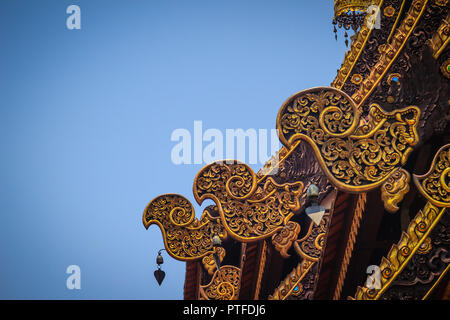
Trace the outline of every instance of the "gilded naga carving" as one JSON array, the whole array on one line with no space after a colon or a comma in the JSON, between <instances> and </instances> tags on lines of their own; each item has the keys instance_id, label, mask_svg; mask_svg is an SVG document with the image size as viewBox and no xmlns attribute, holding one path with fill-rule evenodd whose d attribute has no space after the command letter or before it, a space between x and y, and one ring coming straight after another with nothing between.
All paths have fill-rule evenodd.
<instances>
[{"instance_id":1,"label":"gilded naga carving","mask_svg":"<svg viewBox=\"0 0 450 320\"><path fill-rule=\"evenodd\" d=\"M194 181L194 196L200 205L206 199L212 199L216 204L223 224L227 232L238 241L247 242L267 238L282 229L296 211L300 210L299 197L303 189L303 182L277 184L273 178L267 175L258 178L251 168L240 162L232 160L229 164L219 161L206 166L197 175Z\"/></svg>"},{"instance_id":2,"label":"gilded naga carving","mask_svg":"<svg viewBox=\"0 0 450 320\"><path fill-rule=\"evenodd\" d=\"M150 202L144 210L143 221L144 225L147 229L153 224L158 225L162 232L166 249L171 256L178 260L185 261L193 260L201 258L215 252L212 241L212 236L215 232L222 238L226 238L227 234L220 222L220 218L212 217L207 209L204 211L200 220L195 218L195 212L193 207L189 200L177 194L166 194L157 197Z\"/></svg>"},{"instance_id":3,"label":"gilded naga carving","mask_svg":"<svg viewBox=\"0 0 450 320\"><path fill-rule=\"evenodd\" d=\"M283 228L296 211L300 210L299 197L303 189L303 182L278 184L268 175L257 177L251 168L244 164L237 161L232 161L228 164L222 161L207 165L198 173L194 181L194 196L200 206L205 199L210 199L215 202L218 216L212 216L206 209L200 220L195 219L195 211L189 200L180 195L174 194L161 195L150 202L144 211L143 222L146 228L153 224L157 224L162 231L166 248L171 256L182 261L193 260L209 256L215 252L212 242L212 237L215 232L222 238L226 238L228 234L239 241L248 242L270 237Z\"/></svg>"},{"instance_id":4,"label":"gilded naga carving","mask_svg":"<svg viewBox=\"0 0 450 320\"><path fill-rule=\"evenodd\" d=\"M367 122L361 118L361 113L352 99L346 94L338 89L327 87L319 87L300 92L290 97L282 106L277 116L277 126L281 142L288 148L294 148L300 139L304 140L312 146L319 162L326 175L335 186L344 191L351 192L363 192L376 188L385 182L391 173L405 163L414 146L418 143L417 127L420 111L417 107L413 106L387 113L374 103L371 107Z\"/></svg>"}]
</instances>

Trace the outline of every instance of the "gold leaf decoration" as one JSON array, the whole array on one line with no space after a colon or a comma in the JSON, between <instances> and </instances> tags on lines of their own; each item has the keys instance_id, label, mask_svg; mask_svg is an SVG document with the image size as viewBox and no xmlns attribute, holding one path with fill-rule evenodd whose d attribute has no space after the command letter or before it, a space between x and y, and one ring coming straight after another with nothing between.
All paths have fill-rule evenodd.
<instances>
[{"instance_id":1,"label":"gold leaf decoration","mask_svg":"<svg viewBox=\"0 0 450 320\"><path fill-rule=\"evenodd\" d=\"M327 87L319 87L300 92L289 98L280 109L277 119L277 126L281 142L288 148L293 148L300 139L304 140L312 146L320 164L326 175L335 186L344 191L351 192L363 192L374 189L383 183L393 171L405 163L414 146L418 143L417 126L421 110L414 106L387 113L375 104L371 106L368 123L360 123L360 112L351 98L341 90Z\"/></svg>"},{"instance_id":2,"label":"gold leaf decoration","mask_svg":"<svg viewBox=\"0 0 450 320\"><path fill-rule=\"evenodd\" d=\"M439 149L432 162L430 170L425 175L413 175L413 179L417 187L423 196L429 201L435 205L441 207L450 207L450 144L448 144Z\"/></svg>"},{"instance_id":3,"label":"gold leaf decoration","mask_svg":"<svg viewBox=\"0 0 450 320\"><path fill-rule=\"evenodd\" d=\"M381 289L377 290L364 287L358 287L355 297L356 300L366 300L379 299L382 294L388 289L391 284L402 271L415 253L422 254L428 250L428 236L434 226L439 220L445 212L445 208L441 209L428 202L425 206L410 223L406 232L403 232L399 242L393 245L386 257L383 257L380 265L381 277Z\"/></svg>"},{"instance_id":4,"label":"gold leaf decoration","mask_svg":"<svg viewBox=\"0 0 450 320\"><path fill-rule=\"evenodd\" d=\"M301 281L316 262L305 259L297 265L297 267L293 269L289 275L285 278L275 290L273 294L269 296L269 300L284 300L292 294L297 295L301 293L302 289Z\"/></svg>"},{"instance_id":5,"label":"gold leaf decoration","mask_svg":"<svg viewBox=\"0 0 450 320\"><path fill-rule=\"evenodd\" d=\"M236 300L239 294L240 276L240 269L234 266L227 265L220 267L220 270L216 271L210 283L206 285L200 287L200 300Z\"/></svg>"},{"instance_id":6,"label":"gold leaf decoration","mask_svg":"<svg viewBox=\"0 0 450 320\"><path fill-rule=\"evenodd\" d=\"M227 235L223 227L220 223L220 219L212 217L209 212L205 210L200 220L195 218L195 212L193 207L189 200L180 195L174 194L166 194L157 197L150 202L144 210L143 219L144 226L148 229L153 224L158 225L162 232L166 249L171 256L178 260L185 261L193 260L201 258L206 255L214 253L214 248L212 242L212 234L217 233L221 238L225 239Z\"/></svg>"},{"instance_id":7,"label":"gold leaf decoration","mask_svg":"<svg viewBox=\"0 0 450 320\"><path fill-rule=\"evenodd\" d=\"M205 199L212 199L216 204L224 226L228 233L238 241L247 242L267 238L280 230L296 211L300 210L299 197L303 189L303 182L277 184L271 176L264 176L257 178L252 169L245 164L237 161L219 161L205 166L196 176L194 182L194 195L200 206Z\"/></svg>"},{"instance_id":8,"label":"gold leaf decoration","mask_svg":"<svg viewBox=\"0 0 450 320\"><path fill-rule=\"evenodd\" d=\"M380 265L381 277L381 289L377 290L364 287L358 287L355 298L359 300L379 299L401 272L415 254L427 254L431 249L431 240L429 235L446 211L449 206L449 193L450 191L448 187L450 166L449 164L450 154L450 144L447 144L438 150L432 162L431 168L425 175L419 176L414 175L414 180L421 194L429 200L423 209L414 218L410 223L406 231L402 233L400 241L392 246L387 256L383 257Z\"/></svg>"},{"instance_id":9,"label":"gold leaf decoration","mask_svg":"<svg viewBox=\"0 0 450 320\"><path fill-rule=\"evenodd\" d=\"M287 252L291 247L293 243L297 238L301 228L299 224L293 221L289 221L282 229L272 236L272 244L274 245L275 249L279 251L282 257L287 258L291 256Z\"/></svg>"},{"instance_id":10,"label":"gold leaf decoration","mask_svg":"<svg viewBox=\"0 0 450 320\"><path fill-rule=\"evenodd\" d=\"M215 269L216 270L217 268L213 253L208 255L204 256L202 260L202 263L206 270L207 270L208 274L213 275ZM217 247L216 250L216 254L218 255L220 262L222 262L226 254L226 253L225 249L221 247Z\"/></svg>"},{"instance_id":11,"label":"gold leaf decoration","mask_svg":"<svg viewBox=\"0 0 450 320\"><path fill-rule=\"evenodd\" d=\"M396 212L399 208L398 205L403 199L404 195L408 193L410 189L409 185L410 179L410 175L405 169L399 168L392 173L381 187L381 196L386 210L392 213Z\"/></svg>"}]
</instances>

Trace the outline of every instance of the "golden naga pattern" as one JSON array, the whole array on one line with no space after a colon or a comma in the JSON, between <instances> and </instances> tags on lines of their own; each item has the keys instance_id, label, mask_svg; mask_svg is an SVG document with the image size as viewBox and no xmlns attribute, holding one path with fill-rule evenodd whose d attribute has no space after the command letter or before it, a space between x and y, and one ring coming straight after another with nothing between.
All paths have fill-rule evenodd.
<instances>
[{"instance_id":1,"label":"golden naga pattern","mask_svg":"<svg viewBox=\"0 0 450 320\"><path fill-rule=\"evenodd\" d=\"M410 189L409 185L410 179L410 175L405 169L399 168L390 174L388 178L385 182L381 187L381 197L384 203L384 206L386 210L392 213L396 212L399 209L398 204L402 201L404 196L408 193Z\"/></svg>"},{"instance_id":2,"label":"golden naga pattern","mask_svg":"<svg viewBox=\"0 0 450 320\"><path fill-rule=\"evenodd\" d=\"M448 144L439 149L433 160L430 170L425 175L413 175L413 179L417 187L423 196L430 202L439 207L450 207L450 144Z\"/></svg>"},{"instance_id":3,"label":"golden naga pattern","mask_svg":"<svg viewBox=\"0 0 450 320\"><path fill-rule=\"evenodd\" d=\"M158 225L162 232L165 245L167 251L173 258L183 261L194 260L215 252L212 242L212 234L217 233L223 240L227 236L226 232L220 223L220 219L212 217L207 209L204 211L200 220L195 218L195 212L192 205L189 200L180 195L174 194L166 194L157 197L150 202L144 210L143 219L144 226L148 229L153 224Z\"/></svg>"},{"instance_id":4,"label":"golden naga pattern","mask_svg":"<svg viewBox=\"0 0 450 320\"><path fill-rule=\"evenodd\" d=\"M405 232L403 232L400 240L397 244L393 245L387 256L383 257L380 265L381 277L381 289L377 290L364 287L358 287L355 298L359 300L379 299L405 267L412 257L416 254L426 254L431 248L431 242L429 235L444 214L445 214L446 208L450 207L449 184L450 160L450 144L447 144L438 151L433 160L430 170L424 176L418 176L414 175L414 180L421 194L429 200L422 211L420 211L411 222Z\"/></svg>"},{"instance_id":5,"label":"golden naga pattern","mask_svg":"<svg viewBox=\"0 0 450 320\"><path fill-rule=\"evenodd\" d=\"M277 116L277 126L280 140L286 147L292 148L300 138L311 145L324 172L333 184L340 189L349 192L364 192L380 186L388 177L392 171L404 164L413 148L418 142L418 135L416 130L421 110L413 106L387 113L374 103L371 107L368 122L364 123L360 118L361 114L356 105L350 97L340 90L328 87L319 87L300 92L290 97L282 106Z\"/></svg>"},{"instance_id":6,"label":"golden naga pattern","mask_svg":"<svg viewBox=\"0 0 450 320\"><path fill-rule=\"evenodd\" d=\"M217 268L215 260L213 254L208 254L202 258L202 263L208 273L208 274L213 275L214 271ZM226 250L224 248L220 247L216 247L216 252L219 258L220 262L222 262L226 254Z\"/></svg>"},{"instance_id":7,"label":"golden naga pattern","mask_svg":"<svg viewBox=\"0 0 450 320\"><path fill-rule=\"evenodd\" d=\"M194 195L200 206L205 199L212 199L216 204L223 224L227 232L235 239L242 242L254 241L266 238L279 231L300 208L299 197L303 189L303 182L277 184L271 176L263 176L258 178L250 167L238 161L219 161L205 166L196 176L194 182Z\"/></svg>"},{"instance_id":8,"label":"golden naga pattern","mask_svg":"<svg viewBox=\"0 0 450 320\"><path fill-rule=\"evenodd\" d=\"M210 283L206 285L200 287L200 300L236 300L239 294L240 276L241 270L234 266L227 265L220 267L220 270L216 271Z\"/></svg>"},{"instance_id":9,"label":"golden naga pattern","mask_svg":"<svg viewBox=\"0 0 450 320\"><path fill-rule=\"evenodd\" d=\"M300 229L301 229L299 224L290 220L280 231L272 236L272 243L277 251L279 251L282 257L288 258L291 256L287 252L291 247L294 241L297 240Z\"/></svg>"}]
</instances>

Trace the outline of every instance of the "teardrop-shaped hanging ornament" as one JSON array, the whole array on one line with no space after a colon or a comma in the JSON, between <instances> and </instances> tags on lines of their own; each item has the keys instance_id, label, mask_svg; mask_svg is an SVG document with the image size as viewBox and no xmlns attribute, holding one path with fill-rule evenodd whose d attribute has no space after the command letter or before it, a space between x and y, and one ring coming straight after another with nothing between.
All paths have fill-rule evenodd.
<instances>
[{"instance_id":1,"label":"teardrop-shaped hanging ornament","mask_svg":"<svg viewBox=\"0 0 450 320\"><path fill-rule=\"evenodd\" d=\"M158 268L154 273L154 275L159 285L161 285L165 277L165 272Z\"/></svg>"}]
</instances>

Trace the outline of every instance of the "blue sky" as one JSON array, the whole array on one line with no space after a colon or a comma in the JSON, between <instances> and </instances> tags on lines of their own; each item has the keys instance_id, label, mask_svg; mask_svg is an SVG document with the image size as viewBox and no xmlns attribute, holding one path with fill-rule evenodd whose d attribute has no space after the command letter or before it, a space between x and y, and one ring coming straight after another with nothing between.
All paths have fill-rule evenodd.
<instances>
[{"instance_id":1,"label":"blue sky","mask_svg":"<svg viewBox=\"0 0 450 320\"><path fill-rule=\"evenodd\" d=\"M163 245L161 233L155 225L146 231L142 224L142 212L151 199L163 193L180 193L195 203L192 194L193 178L203 165L176 165L171 162L171 133L179 127L192 131L194 120L202 120L204 129L215 128L222 130L240 128L273 129L279 108L286 98L298 91L316 86L329 85L341 63L346 49L342 39L336 43L332 29L333 2L325 0L312 1L284 0L260 1L162 0L158 1L1 0L0 7L0 138L2 151L0 177L1 222L0 227L0 299L182 299L185 263L176 261L165 254L163 269L167 274L162 286L158 286L153 276L156 254ZM72 263L81 267L81 290L67 290L65 269ZM66 9L71 3L81 7L81 30L68 30ZM202 210L196 206L198 217Z\"/></svg>"}]
</instances>

